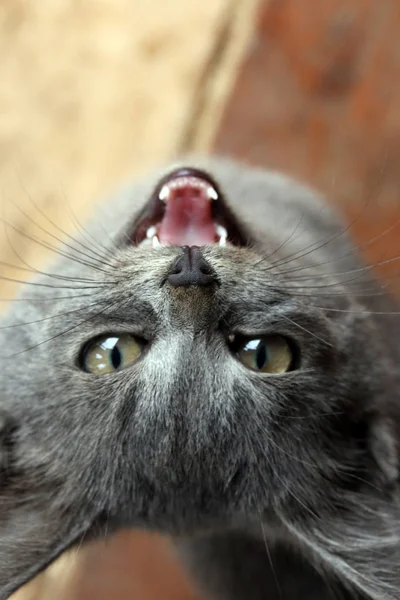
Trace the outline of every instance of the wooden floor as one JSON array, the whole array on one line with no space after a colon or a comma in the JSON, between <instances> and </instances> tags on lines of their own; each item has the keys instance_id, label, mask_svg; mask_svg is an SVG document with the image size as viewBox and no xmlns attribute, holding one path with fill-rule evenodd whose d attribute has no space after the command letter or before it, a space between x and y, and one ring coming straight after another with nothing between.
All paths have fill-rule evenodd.
<instances>
[{"instance_id":1,"label":"wooden floor","mask_svg":"<svg viewBox=\"0 0 400 600\"><path fill-rule=\"evenodd\" d=\"M400 254L400 234L394 225L400 218L400 170L398 166L400 157L400 5L397 0L331 0L323 2L312 0L261 0L258 20L247 42L243 61L224 104L223 119L213 130L211 149L255 164L280 169L317 187L352 220L351 232L365 247L366 255L375 262ZM69 563L32 590L34 600L100 600L112 598L116 600L192 600L195 594L176 564L164 541L139 534L122 534L107 546L97 544L84 552L76 568ZM383 275L397 275L399 268L395 260L379 268ZM186 135L183 148L196 147L193 137L194 126ZM386 231L379 240L370 242Z\"/></svg>"},{"instance_id":2,"label":"wooden floor","mask_svg":"<svg viewBox=\"0 0 400 600\"><path fill-rule=\"evenodd\" d=\"M349 231L364 247L368 259L375 263L400 255L400 227L393 227L400 219L400 38L400 3L395 0L329 0L322 2L310 0L263 0L260 5L260 13L255 33L214 139L213 147L215 151L235 156L257 165L281 170L300 179L322 191L353 223ZM400 264L395 261L380 266L379 271L384 275L396 275L400 270Z\"/></svg>"}]
</instances>

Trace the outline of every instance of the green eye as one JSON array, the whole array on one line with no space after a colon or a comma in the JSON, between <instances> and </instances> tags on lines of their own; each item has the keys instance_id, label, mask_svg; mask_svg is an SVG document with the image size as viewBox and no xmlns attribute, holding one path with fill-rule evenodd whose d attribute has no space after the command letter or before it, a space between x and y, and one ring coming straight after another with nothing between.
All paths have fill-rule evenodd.
<instances>
[{"instance_id":1,"label":"green eye","mask_svg":"<svg viewBox=\"0 0 400 600\"><path fill-rule=\"evenodd\" d=\"M81 355L80 366L87 372L97 374L109 373L117 371L135 362L141 355L143 348L143 344L130 334L122 334L120 335L106 335L91 342L84 348Z\"/></svg>"},{"instance_id":2,"label":"green eye","mask_svg":"<svg viewBox=\"0 0 400 600\"><path fill-rule=\"evenodd\" d=\"M284 337L276 335L272 335L258 339L246 340L240 343L236 348L236 352L239 359L244 365L255 371L270 374L280 374L285 373L292 369L294 358L291 347Z\"/></svg>"}]
</instances>

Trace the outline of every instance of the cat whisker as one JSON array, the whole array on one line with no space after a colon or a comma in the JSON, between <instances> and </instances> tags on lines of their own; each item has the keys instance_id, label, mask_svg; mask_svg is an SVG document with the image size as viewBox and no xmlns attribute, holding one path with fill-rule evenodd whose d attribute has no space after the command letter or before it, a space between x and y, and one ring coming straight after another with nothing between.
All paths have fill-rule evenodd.
<instances>
[{"instance_id":1,"label":"cat whisker","mask_svg":"<svg viewBox=\"0 0 400 600\"><path fill-rule=\"evenodd\" d=\"M363 283L358 276L347 280L335 281L334 282L321 285L312 285L308 284L290 285L296 283L296 280L287 280L288 285L283 286L285 290L298 289L313 290L333 288L338 287L342 288L348 284L352 283L355 284L358 282ZM371 286L368 288L361 288L361 291L371 291L376 290L376 286L371 288ZM285 281L281 283L287 283Z\"/></svg>"},{"instance_id":2,"label":"cat whisker","mask_svg":"<svg viewBox=\"0 0 400 600\"><path fill-rule=\"evenodd\" d=\"M74 212L70 203L68 200L64 187L60 183L61 190L67 206L71 220L77 229L81 234L89 243L94 244L99 250L102 255L105 250L107 254L113 255L112 254L111 250L105 246L103 246L99 243L97 239L93 237L90 233L82 224L79 220ZM106 236L110 241L114 249L118 251L118 247L114 240L110 234L99 220L99 225ZM97 207L97 211L100 212L102 207Z\"/></svg>"},{"instance_id":3,"label":"cat whisker","mask_svg":"<svg viewBox=\"0 0 400 600\"><path fill-rule=\"evenodd\" d=\"M352 250L335 258L310 265L297 266L294 269L281 272L281 274L287 274L293 272L297 272L306 269L310 269L341 261L349 257L353 256L353 250ZM388 228L381 234L372 238L367 242L362 245L358 246L358 250L364 250L370 247L394 230L400 225L400 218L396 223ZM304 257L321 248L317 247L306 253L295 256L286 261L279 263L274 263L267 268L267 270L274 269L275 267L279 267ZM368 265L364 268L368 270L386 263L386 261L381 261L372 265ZM398 256L388 260L388 262L400 259Z\"/></svg>"},{"instance_id":4,"label":"cat whisker","mask_svg":"<svg viewBox=\"0 0 400 600\"><path fill-rule=\"evenodd\" d=\"M45 298L44 297L30 298L23 297L17 298L0 298L0 302L6 302L4 303L13 302L33 302L37 303L48 302L53 302L57 300L65 300L81 298L86 297L93 297L92 292L87 294L70 295L64 296L60 296Z\"/></svg>"},{"instance_id":5,"label":"cat whisker","mask_svg":"<svg viewBox=\"0 0 400 600\"><path fill-rule=\"evenodd\" d=\"M317 281L321 279L326 279L358 273L362 275L369 272L374 270L375 268L384 264L386 260L392 260L393 263L396 259L400 259L400 255L399 257L391 257L390 259L386 259L367 266L349 270L345 271L339 271L331 273L330 272L324 273L320 273L308 275L300 275L296 277L292 277L288 278L288 281L292 282L312 280L313 281ZM400 276L400 272L385 278L386 279L392 279L396 278ZM288 272L284 271L279 273L279 275L285 275L294 271ZM313 265L308 268L312 269Z\"/></svg>"},{"instance_id":6,"label":"cat whisker","mask_svg":"<svg viewBox=\"0 0 400 600\"><path fill-rule=\"evenodd\" d=\"M375 262L359 268L346 271L330 273L322 273L315 276L320 278L331 277L357 272L362 273L367 273L374 270L377 267L392 263L400 260L400 255L395 256ZM295 273L301 271L310 269L310 270L336 262L336 260L330 260L322 262L304 266L299 266L293 269L282 271L277 272L280 276ZM314 277L310 276L312 277L306 275L302 276L301 275L294 279L291 280L297 280L302 278L309 279Z\"/></svg>"},{"instance_id":7,"label":"cat whisker","mask_svg":"<svg viewBox=\"0 0 400 600\"><path fill-rule=\"evenodd\" d=\"M0 275L0 280L21 284L42 287L57 289L73 289L71 290L79 289L83 290L94 289L103 289L109 287L109 285L115 285L111 282L108 284L107 282L102 284L97 285L85 286L60 286L38 282L27 281L5 276Z\"/></svg>"},{"instance_id":8,"label":"cat whisker","mask_svg":"<svg viewBox=\"0 0 400 600\"><path fill-rule=\"evenodd\" d=\"M398 516L397 511L383 514L360 502L359 494L351 497L347 493L346 498L347 505L342 505L350 515L345 519L340 518L339 522L332 521L329 536L326 529L319 526L318 522L310 523L303 527L288 520L284 514L279 515L282 521L290 532L300 540L328 566L346 579L370 598L376 600L395 600L398 596L397 592L392 584L393 568L397 563L393 563L399 538L398 527ZM343 537L343 528L347 529L347 535Z\"/></svg>"},{"instance_id":9,"label":"cat whisker","mask_svg":"<svg viewBox=\"0 0 400 600\"><path fill-rule=\"evenodd\" d=\"M44 233L64 246L85 257L95 261L105 266L109 266L104 259L104 252L103 255L94 251L83 244L73 236L67 233L57 226L37 205L25 189L23 188L26 195L39 214L41 214L52 226L63 234L67 238L73 241L92 254L88 254L68 243L49 231L41 225L30 215L14 202L12 202L13 206L29 221Z\"/></svg>"},{"instance_id":10,"label":"cat whisker","mask_svg":"<svg viewBox=\"0 0 400 600\"><path fill-rule=\"evenodd\" d=\"M81 260L76 257L69 254L65 253L53 246L35 237L28 234L22 230L8 222L4 218L0 217L0 221L7 227L9 227L23 237L32 241L42 247L46 248L54 253L74 262L85 266L108 274L108 271L91 262Z\"/></svg>"},{"instance_id":11,"label":"cat whisker","mask_svg":"<svg viewBox=\"0 0 400 600\"><path fill-rule=\"evenodd\" d=\"M37 274L64 281L70 281L78 283L89 283L98 284L100 280L93 279L81 278L64 276L46 272L42 271L30 266L24 260L24 263L28 266L24 267L19 265L16 265L2 261L0 261L0 266L32 274ZM106 282L111 285L119 282L117 280Z\"/></svg>"},{"instance_id":12,"label":"cat whisker","mask_svg":"<svg viewBox=\"0 0 400 600\"><path fill-rule=\"evenodd\" d=\"M292 283L296 283L296 280L282 281L282 288L286 291L296 290L295 291L324 289L337 287L340 289L347 288L340 293L340 295L347 295L351 294L355 296L362 294L369 294L374 295L378 293L386 291L386 293L398 293L400 284L399 274L385 279L386 283L381 284L377 281L371 281L369 286L361 286L365 282L358 277L347 280L339 281L324 285L312 285L299 283L298 285L289 285Z\"/></svg>"},{"instance_id":13,"label":"cat whisker","mask_svg":"<svg viewBox=\"0 0 400 600\"><path fill-rule=\"evenodd\" d=\"M322 285L291 285L282 285L282 289L283 289L287 292L295 291L310 290L312 295L313 290L322 290L334 288L338 288L344 291L341 293L335 291L335 295L349 295L350 293L355 296L359 294L372 293L379 290L381 291L385 290L392 289L392 285L388 283L387 285L378 287L376 286L363 287L351 287L348 289L343 290L344 287L346 283L351 283L355 286L356 281L350 281L348 282L345 281L341 282L335 282L330 284Z\"/></svg>"},{"instance_id":14,"label":"cat whisker","mask_svg":"<svg viewBox=\"0 0 400 600\"><path fill-rule=\"evenodd\" d=\"M326 345L332 347L334 347L331 343L312 332L308 329L291 319L285 315L281 315L281 317L303 331L307 333L316 339L317 339Z\"/></svg>"},{"instance_id":15,"label":"cat whisker","mask_svg":"<svg viewBox=\"0 0 400 600\"><path fill-rule=\"evenodd\" d=\"M269 443L270 443L275 447L278 452L283 454L289 458L293 461L297 462L297 463L312 469L316 468L315 467L315 462L314 464L312 463L299 458L293 454L285 450L279 445L270 437L269 439Z\"/></svg>"},{"instance_id":16,"label":"cat whisker","mask_svg":"<svg viewBox=\"0 0 400 600\"><path fill-rule=\"evenodd\" d=\"M120 249L119 245L117 244L115 240L110 234L110 233L103 224L100 219L99 219L97 223L107 238L109 239L112 246L115 251L119 251ZM124 229L122 233L123 237L126 241L129 246L132 246L132 240L128 234L125 229ZM97 210L100 214L101 212L101 207L98 207Z\"/></svg>"},{"instance_id":17,"label":"cat whisker","mask_svg":"<svg viewBox=\"0 0 400 600\"><path fill-rule=\"evenodd\" d=\"M316 413L310 412L309 414L305 415L285 415L279 414L279 419L282 420L305 420L307 421L311 419L315 419L324 417L341 416L344 414L343 411L333 412L335 411L331 412L321 413Z\"/></svg>"},{"instance_id":18,"label":"cat whisker","mask_svg":"<svg viewBox=\"0 0 400 600\"><path fill-rule=\"evenodd\" d=\"M400 260L400 256L396 256L381 261L369 266L331 274L330 273L313 276L306 276L292 277L286 280L283 278L284 290L296 290L304 289L308 290L317 289L323 289L352 284L359 282L362 278L364 274L368 273L377 267L389 264ZM343 276L352 274L357 272L359 276L348 279L345 279L331 283L322 285L289 286L291 283L295 283L301 281L317 281L320 279L343 275ZM350 288L349 292L356 294L371 292L375 292L377 288L381 290L390 289L390 284L380 285L374 282L373 286L365 288L357 289ZM400 274L397 274L385 279L388 281L394 281L398 278ZM279 272L279 276L285 275L291 271Z\"/></svg>"},{"instance_id":19,"label":"cat whisker","mask_svg":"<svg viewBox=\"0 0 400 600\"><path fill-rule=\"evenodd\" d=\"M382 488L380 488L374 484L370 481L366 480L363 478L356 475L355 474L346 472L346 476L359 481L363 483L377 491L381 493L382 492Z\"/></svg>"},{"instance_id":20,"label":"cat whisker","mask_svg":"<svg viewBox=\"0 0 400 600\"><path fill-rule=\"evenodd\" d=\"M109 519L109 511L107 511L106 516L104 529L103 536L103 541L106 546L107 546L109 539L108 535Z\"/></svg>"},{"instance_id":21,"label":"cat whisker","mask_svg":"<svg viewBox=\"0 0 400 600\"><path fill-rule=\"evenodd\" d=\"M282 486L282 487L296 503L304 509L307 513L311 515L313 519L317 522L322 522L323 524L323 519L301 500L288 486L283 478L279 474L275 468L274 475L279 482ZM281 515L282 522L284 522ZM262 476L262 473L259 474Z\"/></svg>"},{"instance_id":22,"label":"cat whisker","mask_svg":"<svg viewBox=\"0 0 400 600\"><path fill-rule=\"evenodd\" d=\"M356 314L367 315L379 315L396 316L400 315L400 311L380 311L352 309L339 309L330 307L326 307L310 304L309 307L331 312Z\"/></svg>"},{"instance_id":23,"label":"cat whisker","mask_svg":"<svg viewBox=\"0 0 400 600\"><path fill-rule=\"evenodd\" d=\"M351 222L338 233L330 238L315 242L296 252L289 256L272 263L271 267L278 267L291 262L294 260L304 257L319 249L324 248L332 242L335 241L347 233L354 225L358 221L370 202L371 198L368 198L361 210ZM265 256L260 262L267 259ZM255 266L259 266L257 262ZM326 207L322 207L321 212L322 210Z\"/></svg>"},{"instance_id":24,"label":"cat whisker","mask_svg":"<svg viewBox=\"0 0 400 600\"><path fill-rule=\"evenodd\" d=\"M105 299L84 306L77 309L72 310L59 313L38 319L21 323L17 323L5 326L1 326L0 330L13 329L19 327L26 326L47 321L69 315L78 313L83 311L94 306L96 306L109 301Z\"/></svg>"},{"instance_id":25,"label":"cat whisker","mask_svg":"<svg viewBox=\"0 0 400 600\"><path fill-rule=\"evenodd\" d=\"M291 296L294 298L310 298L314 299L319 298L344 298L348 299L348 294L344 293L339 293L327 292L326 294L320 293L297 293L291 292ZM372 298L383 297L387 297L387 292L382 292L372 293L360 291L352 295L358 300ZM328 306L325 308L329 310Z\"/></svg>"},{"instance_id":26,"label":"cat whisker","mask_svg":"<svg viewBox=\"0 0 400 600\"><path fill-rule=\"evenodd\" d=\"M290 242L295 234L298 230L301 224L304 217L304 212L303 212L298 222L290 235L277 247L269 254L265 257L265 260L270 260L272 256L273 256L279 252L283 247L290 243ZM259 264L257 263L254 265L256 266Z\"/></svg>"},{"instance_id":27,"label":"cat whisker","mask_svg":"<svg viewBox=\"0 0 400 600\"><path fill-rule=\"evenodd\" d=\"M16 265L2 261L0 261L0 266L5 267L10 269L14 269L35 275L43 275L50 278L54 279L58 279L62 281L70 281L84 283L91 283L98 284L100 280L96 279L92 279L75 277L69 277L65 275L58 275L54 273L48 273L45 271L41 271L35 267L26 262L12 247L16 255L21 261L26 266ZM108 282L111 284L114 283L118 283L118 280Z\"/></svg>"},{"instance_id":28,"label":"cat whisker","mask_svg":"<svg viewBox=\"0 0 400 600\"><path fill-rule=\"evenodd\" d=\"M80 537L79 543L75 549L75 555L78 555L81 550L82 547L86 536L87 535L87 531L84 531Z\"/></svg>"},{"instance_id":29,"label":"cat whisker","mask_svg":"<svg viewBox=\"0 0 400 600\"><path fill-rule=\"evenodd\" d=\"M273 576L276 586L279 597L283 598L282 588L281 588L273 562L271 552L270 552L266 534L261 512L259 510L260 523L264 544L266 551Z\"/></svg>"},{"instance_id":30,"label":"cat whisker","mask_svg":"<svg viewBox=\"0 0 400 600\"><path fill-rule=\"evenodd\" d=\"M95 319L106 312L108 310L117 306L122 305L124 301L119 300L109 304L102 310L90 315L89 317L70 327L69 328L35 344L9 356L1 356L1 358L10 359L35 349L53 340L61 337L83 325Z\"/></svg>"}]
</instances>

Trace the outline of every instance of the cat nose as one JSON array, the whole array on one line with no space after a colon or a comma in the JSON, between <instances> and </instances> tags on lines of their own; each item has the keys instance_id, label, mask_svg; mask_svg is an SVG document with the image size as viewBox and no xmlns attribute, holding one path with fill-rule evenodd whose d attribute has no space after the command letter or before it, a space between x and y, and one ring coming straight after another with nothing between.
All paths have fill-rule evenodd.
<instances>
[{"instance_id":1,"label":"cat nose","mask_svg":"<svg viewBox=\"0 0 400 600\"><path fill-rule=\"evenodd\" d=\"M168 280L170 284L176 287L193 285L202 286L209 286L216 283L216 276L208 262L204 258L200 247L194 246L182 246L183 254L177 260L173 266L169 275Z\"/></svg>"}]
</instances>

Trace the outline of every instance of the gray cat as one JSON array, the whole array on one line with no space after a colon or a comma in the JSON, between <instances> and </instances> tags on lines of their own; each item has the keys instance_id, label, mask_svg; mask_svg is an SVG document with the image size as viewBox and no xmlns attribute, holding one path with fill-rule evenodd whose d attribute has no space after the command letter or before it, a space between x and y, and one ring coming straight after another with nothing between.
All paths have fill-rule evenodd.
<instances>
[{"instance_id":1,"label":"gray cat","mask_svg":"<svg viewBox=\"0 0 400 600\"><path fill-rule=\"evenodd\" d=\"M400 598L400 512L398 479L400 330L396 304L363 264L336 215L312 191L280 175L216 159L200 159L157 172L144 183L130 186L105 205L99 216L82 229L79 238L67 238L55 264L29 283L0 323L1 372L0 391L1 428L0 471L0 599L5 598L50 563L67 547L107 535L123 527L147 528L172 536L182 560L194 577L204 597L216 600L324 600L346 598L393 600Z\"/></svg>"}]
</instances>

